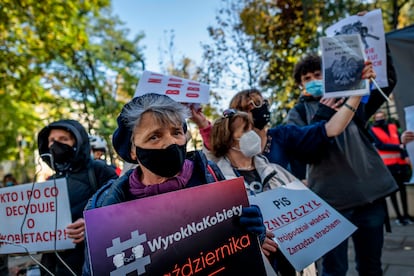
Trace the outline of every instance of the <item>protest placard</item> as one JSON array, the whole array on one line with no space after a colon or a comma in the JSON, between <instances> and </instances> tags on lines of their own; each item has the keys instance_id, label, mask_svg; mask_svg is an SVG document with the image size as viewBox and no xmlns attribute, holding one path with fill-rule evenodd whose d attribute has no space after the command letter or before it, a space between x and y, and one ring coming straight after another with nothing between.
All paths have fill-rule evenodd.
<instances>
[{"instance_id":1,"label":"protest placard","mask_svg":"<svg viewBox=\"0 0 414 276\"><path fill-rule=\"evenodd\" d=\"M351 235L356 229L356 227L318 196L310 190L299 181L295 181L279 188L260 193L254 196L249 196L249 200L250 204L255 204L259 206L262 212L265 225L267 229L275 234L274 240L277 242L281 251L297 271L301 271Z\"/></svg>"},{"instance_id":2,"label":"protest placard","mask_svg":"<svg viewBox=\"0 0 414 276\"><path fill-rule=\"evenodd\" d=\"M85 211L86 234L91 267L94 275L126 275L133 272L142 275L265 275L260 246L257 237L248 233L237 225L237 217L242 213L242 207L249 205L242 177L181 190Z\"/></svg>"},{"instance_id":3,"label":"protest placard","mask_svg":"<svg viewBox=\"0 0 414 276\"><path fill-rule=\"evenodd\" d=\"M331 36L347 34L359 34L364 45L365 54L368 59L372 61L373 66L376 73L376 81L380 87L388 87L387 69L386 48L385 34L382 17L381 9L376 9L367 13L363 16L353 15L354 16L349 16L326 29L327 36Z\"/></svg>"},{"instance_id":4,"label":"protest placard","mask_svg":"<svg viewBox=\"0 0 414 276\"><path fill-rule=\"evenodd\" d=\"M404 108L405 115L406 129L412 131L414 131L414 106L408 106ZM412 163L414 163L414 141L413 141L406 144L406 149L409 157ZM411 184L414 185L414 173L413 173L410 180L409 180L407 184Z\"/></svg>"},{"instance_id":5,"label":"protest placard","mask_svg":"<svg viewBox=\"0 0 414 276\"><path fill-rule=\"evenodd\" d=\"M340 97L356 95L365 95L369 94L369 81L361 78L364 65L365 57L360 36L355 34L349 35L340 35L333 37L320 37L320 46L322 54L322 65L324 84L324 97L327 98Z\"/></svg>"},{"instance_id":6,"label":"protest placard","mask_svg":"<svg viewBox=\"0 0 414 276\"><path fill-rule=\"evenodd\" d=\"M140 79L134 95L135 97L149 93L155 93L169 96L174 100L181 103L208 103L209 99L209 86L206 84L174 76L166 75L149 71L144 71Z\"/></svg>"},{"instance_id":7,"label":"protest placard","mask_svg":"<svg viewBox=\"0 0 414 276\"><path fill-rule=\"evenodd\" d=\"M71 223L71 214L66 181L65 177L64 178L31 184L24 184L0 189L0 240L0 254L19 253L26 253L25 247L30 252L40 252L65 249L74 248L73 241L66 236L66 226Z\"/></svg>"}]
</instances>

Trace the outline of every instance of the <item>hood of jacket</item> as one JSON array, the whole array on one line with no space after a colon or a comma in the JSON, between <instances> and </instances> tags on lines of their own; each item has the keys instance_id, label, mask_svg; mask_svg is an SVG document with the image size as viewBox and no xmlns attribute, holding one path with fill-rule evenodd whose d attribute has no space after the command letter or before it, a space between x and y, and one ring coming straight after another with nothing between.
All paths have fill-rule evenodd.
<instances>
[{"instance_id":1,"label":"hood of jacket","mask_svg":"<svg viewBox=\"0 0 414 276\"><path fill-rule=\"evenodd\" d=\"M75 138L75 146L76 148L74 157L70 161L70 165L67 171L75 172L81 169L86 167L90 160L90 145L88 135L86 131L82 125L78 122L74 120L65 119L54 122L45 127L39 132L38 137L38 147L39 153L43 161L45 162L53 169L51 162L50 156L44 154L49 154L48 139L49 135L52 129L61 129L70 132Z\"/></svg>"}]
</instances>

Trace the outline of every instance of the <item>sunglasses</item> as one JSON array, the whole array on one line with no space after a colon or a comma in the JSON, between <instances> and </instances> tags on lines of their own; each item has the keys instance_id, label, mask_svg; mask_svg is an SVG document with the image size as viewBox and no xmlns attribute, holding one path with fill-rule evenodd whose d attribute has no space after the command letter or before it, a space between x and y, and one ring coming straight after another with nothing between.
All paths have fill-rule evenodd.
<instances>
[{"instance_id":1,"label":"sunglasses","mask_svg":"<svg viewBox=\"0 0 414 276\"><path fill-rule=\"evenodd\" d=\"M223 111L223 118L232 118L237 112L237 110L233 109L227 109Z\"/></svg>"},{"instance_id":2,"label":"sunglasses","mask_svg":"<svg viewBox=\"0 0 414 276\"><path fill-rule=\"evenodd\" d=\"M254 101L255 100L251 100L247 103L250 104L255 108L259 108L263 106L264 105L270 106L270 101L267 99L261 99Z\"/></svg>"}]
</instances>

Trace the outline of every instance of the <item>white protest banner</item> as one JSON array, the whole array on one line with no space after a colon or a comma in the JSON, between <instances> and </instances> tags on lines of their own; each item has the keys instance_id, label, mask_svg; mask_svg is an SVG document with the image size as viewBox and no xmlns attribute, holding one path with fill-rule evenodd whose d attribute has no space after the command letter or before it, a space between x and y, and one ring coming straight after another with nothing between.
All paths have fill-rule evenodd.
<instances>
[{"instance_id":1,"label":"white protest banner","mask_svg":"<svg viewBox=\"0 0 414 276\"><path fill-rule=\"evenodd\" d=\"M181 103L208 103L209 99L209 86L206 84L182 78L174 76L170 76L152 72L150 71L145 71L141 77L136 90L134 96L135 97L149 93L154 93L159 94L166 95L170 97L174 100Z\"/></svg>"},{"instance_id":2,"label":"white protest banner","mask_svg":"<svg viewBox=\"0 0 414 276\"><path fill-rule=\"evenodd\" d=\"M357 228L328 204L299 181L295 181L279 188L260 193L254 196L249 196L249 200L250 204L258 205L262 211L264 223L267 229L275 234L274 240L277 242L281 251L297 271L301 271L350 236Z\"/></svg>"},{"instance_id":3,"label":"white protest banner","mask_svg":"<svg viewBox=\"0 0 414 276\"><path fill-rule=\"evenodd\" d=\"M24 246L30 252L38 252L74 248L75 244L67 237L65 227L71 223L71 214L66 181L65 177L59 179L53 180L31 184L26 184L13 186L0 189L0 240L0 254L19 253L26 253Z\"/></svg>"},{"instance_id":4,"label":"white protest banner","mask_svg":"<svg viewBox=\"0 0 414 276\"><path fill-rule=\"evenodd\" d=\"M405 115L406 129L407 130L414 131L414 106L408 106L404 108ZM414 163L414 141L412 141L406 144L406 149L408 153L408 155L412 164ZM414 185L414 173L413 173L411 178L408 183Z\"/></svg>"},{"instance_id":5,"label":"white protest banner","mask_svg":"<svg viewBox=\"0 0 414 276\"><path fill-rule=\"evenodd\" d=\"M369 12L362 16L355 15L347 17L326 29L327 36L331 36L347 34L359 34L364 44L365 53L367 58L372 61L376 75L376 81L380 87L387 87L388 85L387 71L386 46L385 35L381 10L376 8L375 10Z\"/></svg>"},{"instance_id":6,"label":"white protest banner","mask_svg":"<svg viewBox=\"0 0 414 276\"><path fill-rule=\"evenodd\" d=\"M324 79L324 98L332 98L356 95L365 95L369 94L369 81L361 78L364 65L365 57L360 36L355 34L349 35L340 35L333 37L321 37L319 40L322 53L322 67Z\"/></svg>"}]
</instances>

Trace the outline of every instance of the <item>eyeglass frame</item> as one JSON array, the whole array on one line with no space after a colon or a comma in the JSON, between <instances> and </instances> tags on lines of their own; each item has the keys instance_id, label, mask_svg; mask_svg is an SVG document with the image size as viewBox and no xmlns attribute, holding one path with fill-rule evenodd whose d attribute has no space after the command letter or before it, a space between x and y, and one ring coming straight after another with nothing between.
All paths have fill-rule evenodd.
<instances>
[{"instance_id":1,"label":"eyeglass frame","mask_svg":"<svg viewBox=\"0 0 414 276\"><path fill-rule=\"evenodd\" d=\"M235 109L231 108L227 109L225 109L222 114L224 115L222 116L224 119L229 118L229 119L231 118L239 112Z\"/></svg>"},{"instance_id":2,"label":"eyeglass frame","mask_svg":"<svg viewBox=\"0 0 414 276\"><path fill-rule=\"evenodd\" d=\"M270 106L270 100L266 98L267 99L262 99L260 104L258 105L256 105L255 101L253 99L248 102L248 104L253 104L251 105L255 108L261 108L264 104L268 106Z\"/></svg>"}]
</instances>

